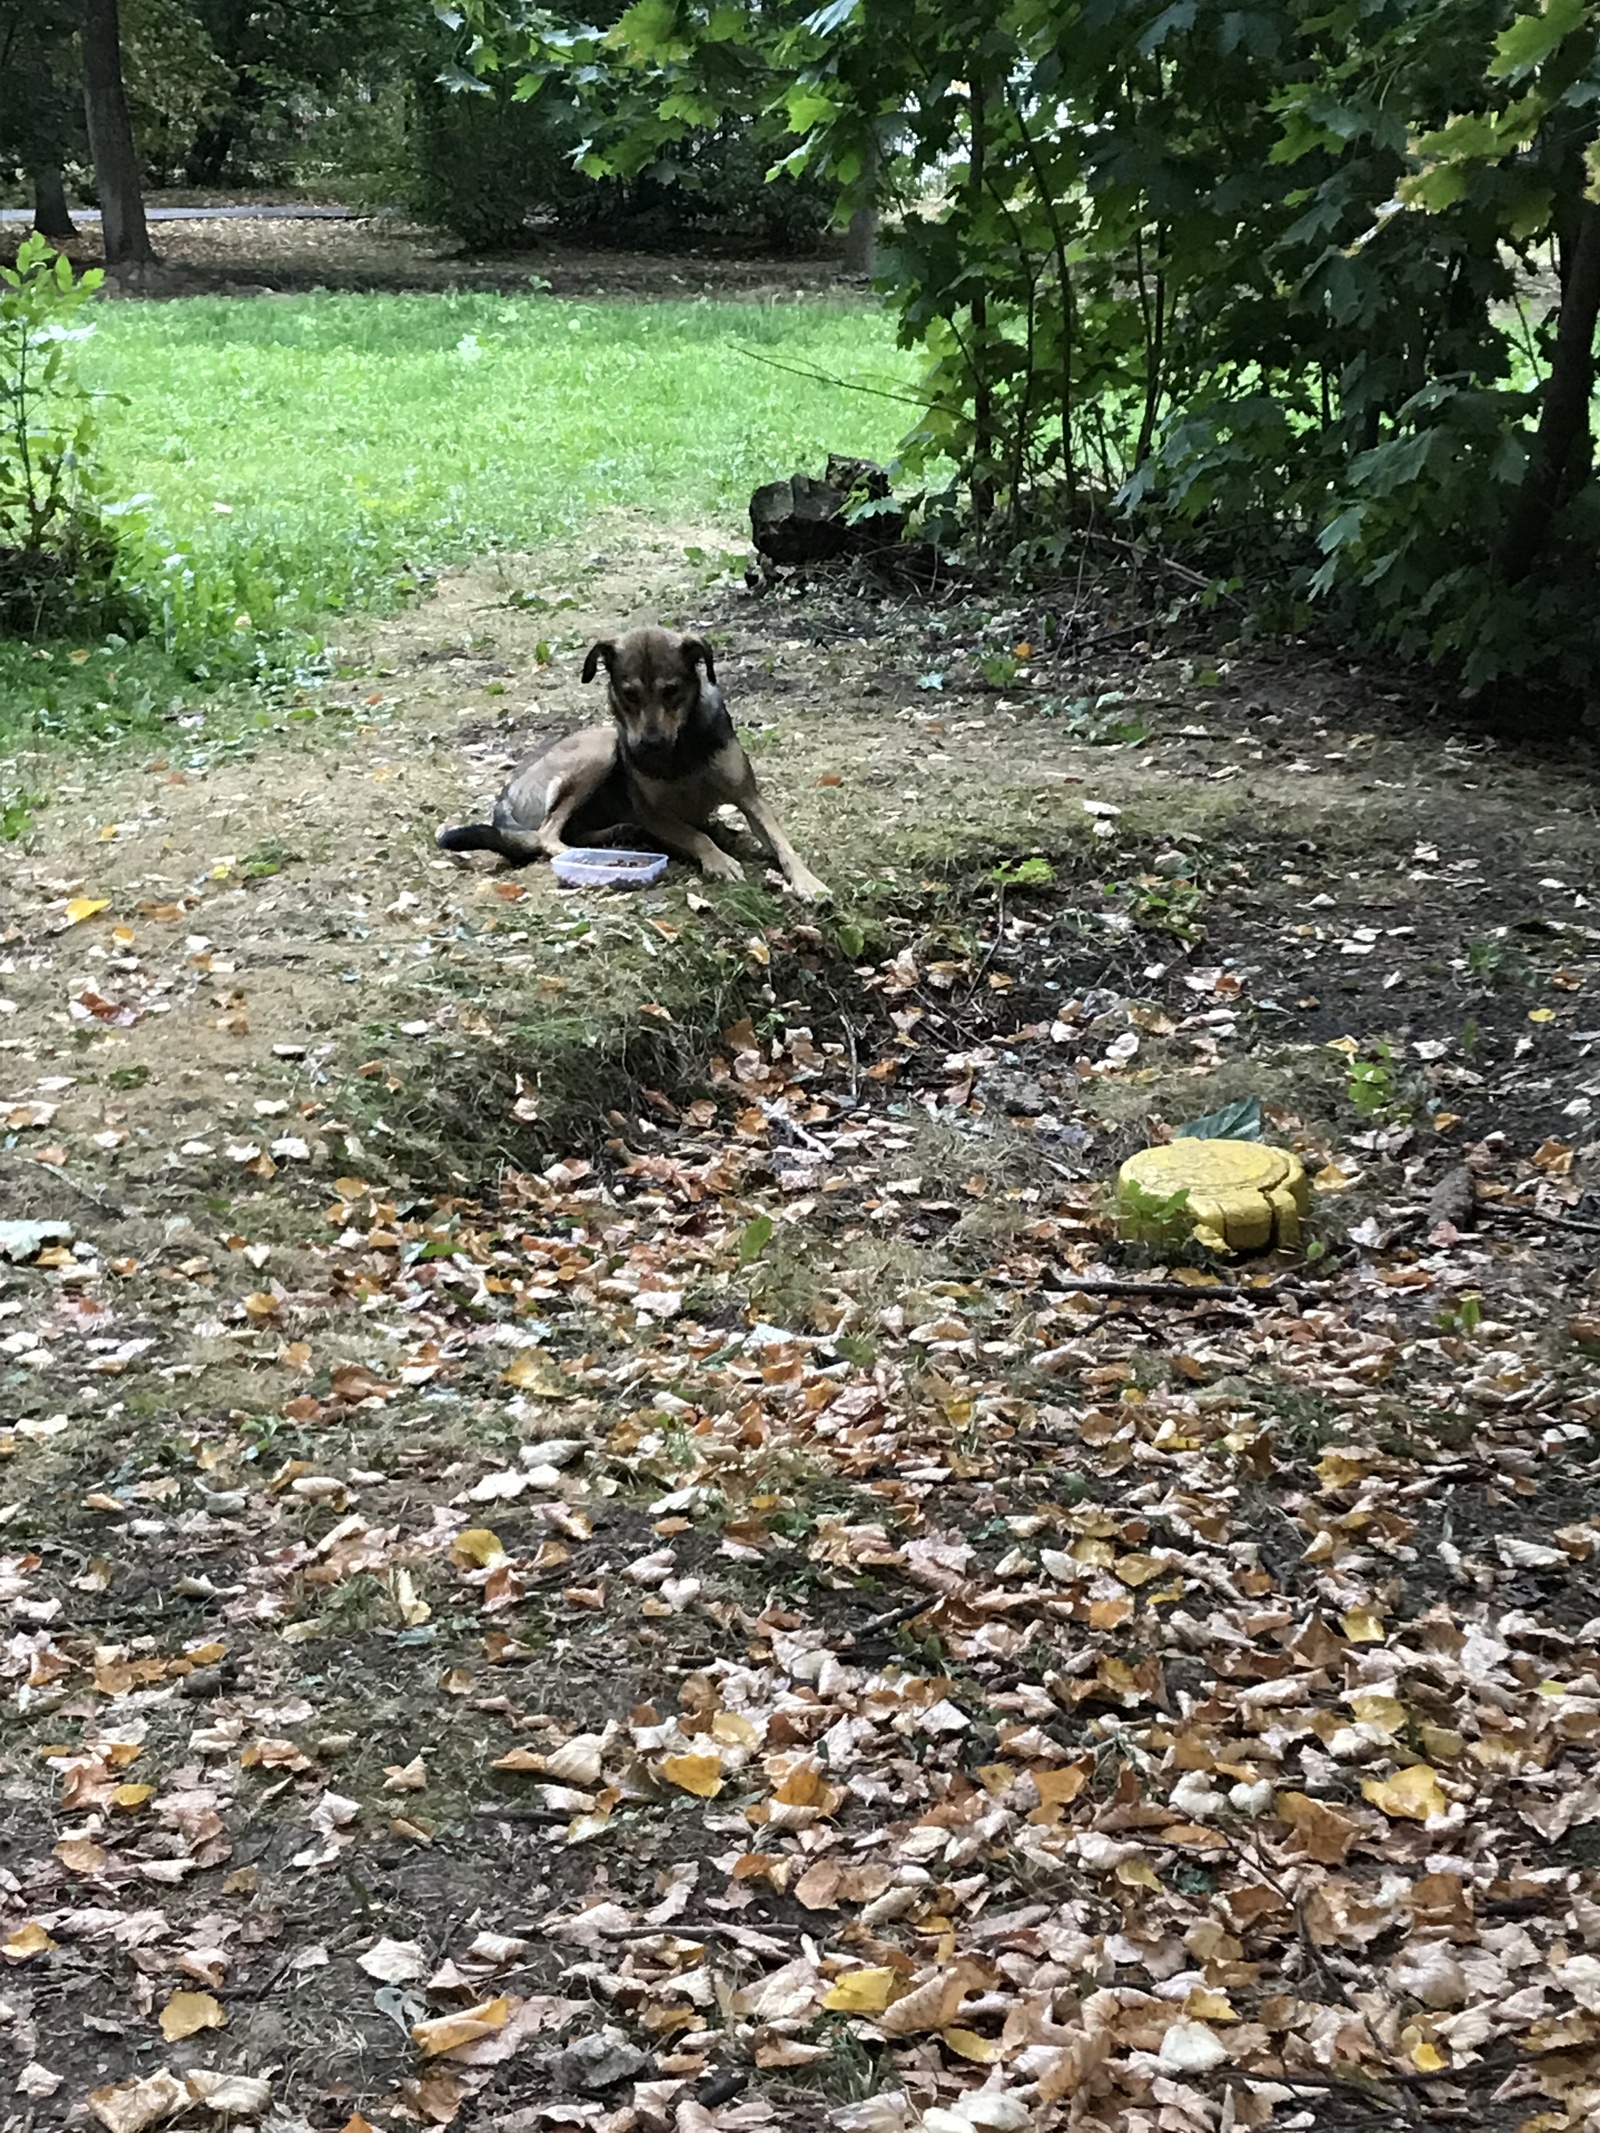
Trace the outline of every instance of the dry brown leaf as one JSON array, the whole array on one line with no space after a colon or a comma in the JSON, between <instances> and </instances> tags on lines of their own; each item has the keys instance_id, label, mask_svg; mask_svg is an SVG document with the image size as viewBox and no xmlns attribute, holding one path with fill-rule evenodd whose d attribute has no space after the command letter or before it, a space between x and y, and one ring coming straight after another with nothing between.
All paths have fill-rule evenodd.
<instances>
[{"instance_id":1,"label":"dry brown leaf","mask_svg":"<svg viewBox=\"0 0 1600 2133\"><path fill-rule=\"evenodd\" d=\"M458 2013L424 2021L414 2026L410 2034L426 2057L436 2057L494 2034L504 2027L513 2010L513 2002L508 1996L502 1995Z\"/></svg>"},{"instance_id":2,"label":"dry brown leaf","mask_svg":"<svg viewBox=\"0 0 1600 2133\"><path fill-rule=\"evenodd\" d=\"M966 1964L958 1964L937 1973L892 2002L878 2019L878 2026L887 2036L900 2037L945 2030L950 2027L962 2001L970 1989L972 1974Z\"/></svg>"},{"instance_id":3,"label":"dry brown leaf","mask_svg":"<svg viewBox=\"0 0 1600 2133\"><path fill-rule=\"evenodd\" d=\"M164 2068L143 2079L132 2078L93 2090L87 2097L88 2106L108 2133L139 2133L184 2108L192 2099L182 2083Z\"/></svg>"},{"instance_id":4,"label":"dry brown leaf","mask_svg":"<svg viewBox=\"0 0 1600 2133\"><path fill-rule=\"evenodd\" d=\"M1343 1865L1352 1846L1365 1832L1360 1822L1336 1808L1298 1792L1282 1792L1277 1795L1277 1812L1291 1826L1302 1850L1310 1859L1325 1865Z\"/></svg>"}]
</instances>

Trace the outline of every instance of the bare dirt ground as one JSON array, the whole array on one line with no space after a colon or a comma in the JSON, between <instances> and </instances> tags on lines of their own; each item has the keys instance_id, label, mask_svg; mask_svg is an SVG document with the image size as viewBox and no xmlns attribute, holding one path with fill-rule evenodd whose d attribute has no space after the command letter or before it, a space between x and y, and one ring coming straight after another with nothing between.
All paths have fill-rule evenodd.
<instances>
[{"instance_id":1,"label":"bare dirt ground","mask_svg":"<svg viewBox=\"0 0 1600 2133\"><path fill-rule=\"evenodd\" d=\"M531 235L525 251L465 254L456 241L390 213L344 221L305 222L267 219L159 223L153 232L159 263L122 292L144 298L214 295L243 296L328 290L430 291L454 289L524 292L534 280L558 296L687 297L710 293L721 300L777 301L827 290L852 291L832 253L790 260L739 256L722 246L661 251L623 251L576 242L551 234ZM78 238L60 247L80 266L101 263L99 228L85 223ZM11 259L25 230L15 225L0 228L0 259Z\"/></svg>"},{"instance_id":2,"label":"bare dirt ground","mask_svg":"<svg viewBox=\"0 0 1600 2133\"><path fill-rule=\"evenodd\" d=\"M1147 641L1104 594L1011 610L820 584L756 598L688 562L729 530L616 523L571 552L454 573L431 600L351 637L335 676L263 716L175 728L161 753L69 774L0 891L0 1193L0 1251L0 1596L7 1608L0 2003L15 2127L217 2122L617 2133L837 2125L853 2133L1432 2125L1583 2127L1600 2104L1600 1525L1591 1522L1600 1354L1588 1180L1599 1030L1590 773L1454 734L1385 683L1309 659ZM445 861L431 831L485 801L527 743L594 714L575 672L591 637L648 615L706 630L760 772L839 904L825 915L684 875L640 899L590 897ZM1117 1241L1100 1184L1144 1140L1249 1096L1319 1180L1310 1252L1218 1266Z\"/></svg>"}]
</instances>

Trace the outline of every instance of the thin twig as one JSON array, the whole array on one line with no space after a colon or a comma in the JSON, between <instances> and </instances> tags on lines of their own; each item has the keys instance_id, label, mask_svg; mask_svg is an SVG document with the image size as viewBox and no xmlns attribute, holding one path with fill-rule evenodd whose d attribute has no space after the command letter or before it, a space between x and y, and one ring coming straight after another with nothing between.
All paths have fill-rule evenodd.
<instances>
[{"instance_id":1,"label":"thin twig","mask_svg":"<svg viewBox=\"0 0 1600 2133\"><path fill-rule=\"evenodd\" d=\"M913 406L925 412L938 404L937 400L842 378L809 366L787 363L750 347L734 343L734 352L775 369L807 380Z\"/></svg>"},{"instance_id":2,"label":"thin twig","mask_svg":"<svg viewBox=\"0 0 1600 2133\"><path fill-rule=\"evenodd\" d=\"M1006 884L1002 881L999 885L997 919L994 936L965 996L970 999L976 994L998 951L1004 937Z\"/></svg>"}]
</instances>

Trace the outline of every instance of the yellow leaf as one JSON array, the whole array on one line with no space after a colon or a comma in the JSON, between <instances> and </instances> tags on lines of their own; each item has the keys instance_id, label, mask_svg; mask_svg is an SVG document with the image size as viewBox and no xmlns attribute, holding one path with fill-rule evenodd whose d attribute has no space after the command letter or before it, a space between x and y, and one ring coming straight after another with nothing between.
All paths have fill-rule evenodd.
<instances>
[{"instance_id":1,"label":"yellow leaf","mask_svg":"<svg viewBox=\"0 0 1600 2133\"><path fill-rule=\"evenodd\" d=\"M1147 1858L1139 1856L1121 1860L1114 1870L1114 1878L1125 1886L1145 1888L1155 1893L1161 1893L1161 1886Z\"/></svg>"},{"instance_id":2,"label":"yellow leaf","mask_svg":"<svg viewBox=\"0 0 1600 2133\"><path fill-rule=\"evenodd\" d=\"M499 1561L507 1560L507 1552L499 1538L491 1529L473 1528L459 1533L451 1543L450 1560L459 1568L488 1567Z\"/></svg>"},{"instance_id":3,"label":"yellow leaf","mask_svg":"<svg viewBox=\"0 0 1600 2133\"><path fill-rule=\"evenodd\" d=\"M1132 1553L1122 1557L1112 1565L1115 1574L1121 1582L1137 1589L1159 1574L1165 1566L1155 1558L1146 1554Z\"/></svg>"},{"instance_id":4,"label":"yellow leaf","mask_svg":"<svg viewBox=\"0 0 1600 2133\"><path fill-rule=\"evenodd\" d=\"M1394 1697L1376 1693L1352 1695L1348 1700L1354 1717L1359 1724L1375 1726L1391 1734L1398 1733L1406 1724L1406 1713L1403 1705Z\"/></svg>"},{"instance_id":5,"label":"yellow leaf","mask_svg":"<svg viewBox=\"0 0 1600 2133\"><path fill-rule=\"evenodd\" d=\"M154 1785L129 1783L116 1787L110 1795L110 1804L118 1809L131 1812L142 1806L154 1794Z\"/></svg>"},{"instance_id":6,"label":"yellow leaf","mask_svg":"<svg viewBox=\"0 0 1600 2133\"><path fill-rule=\"evenodd\" d=\"M1528 1020L1538 1024L1545 1024L1555 1020L1555 1011L1548 1008L1542 1007L1529 1011Z\"/></svg>"},{"instance_id":7,"label":"yellow leaf","mask_svg":"<svg viewBox=\"0 0 1600 2133\"><path fill-rule=\"evenodd\" d=\"M1311 1181L1315 1191L1326 1193L1336 1193L1348 1189L1351 1180L1348 1174L1335 1162L1330 1161L1314 1174Z\"/></svg>"},{"instance_id":8,"label":"yellow leaf","mask_svg":"<svg viewBox=\"0 0 1600 2133\"><path fill-rule=\"evenodd\" d=\"M716 1756L683 1754L667 1757L659 1767L662 1775L673 1785L698 1797L709 1799L717 1796L722 1788L721 1764Z\"/></svg>"},{"instance_id":9,"label":"yellow leaf","mask_svg":"<svg viewBox=\"0 0 1600 2133\"><path fill-rule=\"evenodd\" d=\"M759 1745L760 1733L750 1720L740 1714L720 1710L713 1718L711 1726L712 1737L721 1743L749 1748Z\"/></svg>"},{"instance_id":10,"label":"yellow leaf","mask_svg":"<svg viewBox=\"0 0 1600 2133\"><path fill-rule=\"evenodd\" d=\"M1369 1610L1360 1608L1353 1608L1342 1618L1342 1625L1345 1635L1354 1643L1383 1642L1387 1633L1381 1618Z\"/></svg>"},{"instance_id":11,"label":"yellow leaf","mask_svg":"<svg viewBox=\"0 0 1600 2133\"><path fill-rule=\"evenodd\" d=\"M537 1397L563 1397L571 1393L572 1386L548 1356L537 1350L523 1350L501 1376L503 1381Z\"/></svg>"},{"instance_id":12,"label":"yellow leaf","mask_svg":"<svg viewBox=\"0 0 1600 2133\"><path fill-rule=\"evenodd\" d=\"M74 897L67 902L65 915L69 926L75 926L108 907L110 898Z\"/></svg>"},{"instance_id":13,"label":"yellow leaf","mask_svg":"<svg viewBox=\"0 0 1600 2133\"><path fill-rule=\"evenodd\" d=\"M1190 1990L1184 2005L1185 2018L1202 2021L1237 2022L1240 2018L1225 1992L1201 1988Z\"/></svg>"},{"instance_id":14,"label":"yellow leaf","mask_svg":"<svg viewBox=\"0 0 1600 2133\"><path fill-rule=\"evenodd\" d=\"M0 1953L9 1962L20 1963L58 1946L46 1929L38 1920L33 1920L9 1933L0 1944Z\"/></svg>"},{"instance_id":15,"label":"yellow leaf","mask_svg":"<svg viewBox=\"0 0 1600 2133\"><path fill-rule=\"evenodd\" d=\"M825 2010L858 2014L879 2014L887 2007L899 1981L899 1973L890 1967L856 1969L847 1973L836 1982L824 1997Z\"/></svg>"},{"instance_id":16,"label":"yellow leaf","mask_svg":"<svg viewBox=\"0 0 1600 2133\"><path fill-rule=\"evenodd\" d=\"M1387 1780L1367 1779L1362 1782L1363 1798L1392 1818L1406 1818L1422 1822L1448 1811L1449 1802L1440 1785L1437 1772L1426 1764L1416 1764L1398 1772Z\"/></svg>"},{"instance_id":17,"label":"yellow leaf","mask_svg":"<svg viewBox=\"0 0 1600 2133\"><path fill-rule=\"evenodd\" d=\"M967 2029L954 2027L943 2031L942 2040L946 2047L960 2058L982 2065L995 2064L1001 2056L1001 2046L998 2040L987 2039Z\"/></svg>"},{"instance_id":18,"label":"yellow leaf","mask_svg":"<svg viewBox=\"0 0 1600 2133\"><path fill-rule=\"evenodd\" d=\"M413 2040L426 2057L434 2057L495 2034L504 2027L512 2011L512 2002L508 1995L501 1996L457 2013L418 2023L411 2031Z\"/></svg>"},{"instance_id":19,"label":"yellow leaf","mask_svg":"<svg viewBox=\"0 0 1600 2133\"><path fill-rule=\"evenodd\" d=\"M170 2044L208 2030L226 2028L228 2018L225 2010L212 1994L204 1992L177 1992L171 1997L161 2011L159 2021L163 2035Z\"/></svg>"}]
</instances>

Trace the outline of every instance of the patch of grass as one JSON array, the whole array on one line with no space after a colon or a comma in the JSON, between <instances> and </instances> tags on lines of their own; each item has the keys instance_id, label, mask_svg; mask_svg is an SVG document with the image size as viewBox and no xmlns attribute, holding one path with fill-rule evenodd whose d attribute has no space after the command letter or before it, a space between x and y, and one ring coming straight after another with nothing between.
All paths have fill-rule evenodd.
<instances>
[{"instance_id":1,"label":"patch of grass","mask_svg":"<svg viewBox=\"0 0 1600 2133\"><path fill-rule=\"evenodd\" d=\"M780 468L813 462L824 447L886 453L900 425L892 407L738 357L741 343L835 376L900 365L886 320L871 310L811 304L618 303L465 293L385 296L324 295L245 306L224 299L120 310L106 318L86 364L96 383L129 394L131 403L106 429L107 451L126 481L153 493L152 520L255 602L254 627L376 597L398 569L498 547L527 548L572 530L601 505L684 514L744 508L751 488Z\"/></svg>"},{"instance_id":2,"label":"patch of grass","mask_svg":"<svg viewBox=\"0 0 1600 2133\"><path fill-rule=\"evenodd\" d=\"M196 679L215 686L291 670L316 655L321 621L328 613L391 603L442 563L492 549L527 550L578 529L596 510L619 505L678 521L715 514L739 523L752 488L795 465L816 466L829 448L888 457L904 424L892 404L739 357L743 344L835 378L906 374L886 320L873 309L822 302L770 304L566 301L533 294L448 293L399 295L324 294L246 304L232 298L104 308L81 362L86 383L122 399L105 403L102 440L114 495L141 501L123 520L124 578L151 631L147 640L72 649L0 644L0 740L152 725Z\"/></svg>"}]
</instances>

